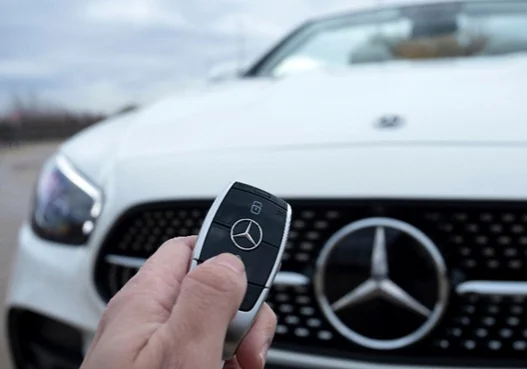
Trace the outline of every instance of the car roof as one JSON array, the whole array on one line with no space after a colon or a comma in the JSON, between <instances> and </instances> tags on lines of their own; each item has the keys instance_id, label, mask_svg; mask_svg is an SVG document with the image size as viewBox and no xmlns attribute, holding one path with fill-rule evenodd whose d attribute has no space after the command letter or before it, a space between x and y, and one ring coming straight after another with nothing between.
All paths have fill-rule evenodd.
<instances>
[{"instance_id":1,"label":"car roof","mask_svg":"<svg viewBox=\"0 0 527 369\"><path fill-rule=\"evenodd\" d=\"M497 4L501 2L500 0L355 0L352 5L347 6L345 9L333 10L312 18L309 20L314 22L351 15L358 13L392 8L400 6L444 4L455 3L482 3ZM513 0L509 1L502 1L505 2L515 2L522 3L522 0Z\"/></svg>"}]
</instances>

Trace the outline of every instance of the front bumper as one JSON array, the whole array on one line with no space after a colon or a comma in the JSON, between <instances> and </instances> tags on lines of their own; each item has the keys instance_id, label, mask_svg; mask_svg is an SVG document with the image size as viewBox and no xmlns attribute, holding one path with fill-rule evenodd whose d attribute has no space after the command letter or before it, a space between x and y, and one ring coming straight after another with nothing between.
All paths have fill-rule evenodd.
<instances>
[{"instance_id":1,"label":"front bumper","mask_svg":"<svg viewBox=\"0 0 527 369\"><path fill-rule=\"evenodd\" d=\"M89 270L86 270L91 254L89 249L63 246L41 240L33 233L28 225L23 225L19 233L19 245L13 263L6 302L5 316L7 341L14 369L34 368L39 369L71 369L78 368L95 332L98 322L103 310L92 295ZM287 365L272 363L278 361L283 362L283 352L270 350L268 369L284 369L295 368L292 363Z\"/></svg>"},{"instance_id":2,"label":"front bumper","mask_svg":"<svg viewBox=\"0 0 527 369\"><path fill-rule=\"evenodd\" d=\"M91 255L90 249L61 246L42 240L35 235L28 226L24 225L19 232L19 246L14 259L6 303L7 336L10 352L15 369L25 369L31 367L38 369L75 369L79 367L84 353L88 348L103 310L97 299L92 294L90 274L87 268ZM371 369L381 368L386 366L332 359L324 359L306 354L296 354L272 348L269 353L267 369L290 369L303 368L332 369L336 368Z\"/></svg>"},{"instance_id":3,"label":"front bumper","mask_svg":"<svg viewBox=\"0 0 527 369\"><path fill-rule=\"evenodd\" d=\"M7 337L11 356L16 369L28 367L28 360L39 360L43 369L53 368L60 363L75 363L87 348L95 331L103 309L90 298L86 266L90 253L88 249L63 246L44 241L34 235L28 226L24 225L19 232L19 245L14 259L6 302ZM72 343L79 347L71 347ZM49 338L50 333L55 338Z\"/></svg>"},{"instance_id":4,"label":"front bumper","mask_svg":"<svg viewBox=\"0 0 527 369\"><path fill-rule=\"evenodd\" d=\"M89 248L66 247L41 240L32 232L28 226L24 224L19 233L19 246L14 261L6 303L7 332L10 352L16 369L34 368L39 369L71 369L78 368L95 332L100 317L104 309L90 284L92 276L88 267L93 256ZM294 353L273 348L269 352L267 369L293 369L297 368L316 369L375 369L386 368L387 364L377 364L318 356L307 353ZM390 364L389 368L416 368L423 369L432 367L408 365L403 366Z\"/></svg>"}]
</instances>

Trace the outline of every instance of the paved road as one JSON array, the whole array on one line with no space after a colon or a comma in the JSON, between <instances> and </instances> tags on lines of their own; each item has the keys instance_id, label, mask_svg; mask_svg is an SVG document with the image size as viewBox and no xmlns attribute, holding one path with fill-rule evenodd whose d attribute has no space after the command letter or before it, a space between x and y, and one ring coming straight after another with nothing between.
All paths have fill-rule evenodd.
<instances>
[{"instance_id":1,"label":"paved road","mask_svg":"<svg viewBox=\"0 0 527 369\"><path fill-rule=\"evenodd\" d=\"M22 221L27 217L28 213L31 190L40 168L45 159L57 148L58 143L24 145L20 148L9 149L0 146L0 298L3 308L10 269L10 265L16 245L18 229ZM4 324L4 318L3 313L0 320L0 368L5 369L11 368L6 348Z\"/></svg>"}]
</instances>

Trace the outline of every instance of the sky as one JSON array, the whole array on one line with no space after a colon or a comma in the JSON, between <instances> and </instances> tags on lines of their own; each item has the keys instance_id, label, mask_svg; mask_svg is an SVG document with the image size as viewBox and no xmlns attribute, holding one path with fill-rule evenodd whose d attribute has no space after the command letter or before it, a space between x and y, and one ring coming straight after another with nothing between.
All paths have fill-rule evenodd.
<instances>
[{"instance_id":1,"label":"sky","mask_svg":"<svg viewBox=\"0 0 527 369\"><path fill-rule=\"evenodd\" d=\"M28 104L96 112L110 113L128 104L143 104L161 97L178 88L204 79L210 69L223 63L242 60L248 64L288 32L311 16L345 10L369 0L137 0L18 0L14 1L0 1L0 31L3 35L0 39L0 113L8 111L16 98Z\"/></svg>"}]
</instances>

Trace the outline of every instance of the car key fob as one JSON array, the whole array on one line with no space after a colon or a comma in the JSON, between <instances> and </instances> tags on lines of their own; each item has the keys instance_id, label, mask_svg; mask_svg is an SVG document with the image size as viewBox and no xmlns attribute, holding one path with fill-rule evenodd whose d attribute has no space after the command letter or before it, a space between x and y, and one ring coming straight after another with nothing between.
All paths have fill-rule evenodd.
<instances>
[{"instance_id":1,"label":"car key fob","mask_svg":"<svg viewBox=\"0 0 527 369\"><path fill-rule=\"evenodd\" d=\"M287 240L292 212L290 205L283 200L258 188L239 182L232 182L214 201L205 218L197 239L190 267L191 270L206 260L223 253L231 253L238 256L244 262L248 281L246 293L237 313L231 323L227 331L223 353L223 360L227 360L233 357L240 343L252 325L261 307L265 302L270 288L278 271Z\"/></svg>"}]
</instances>

